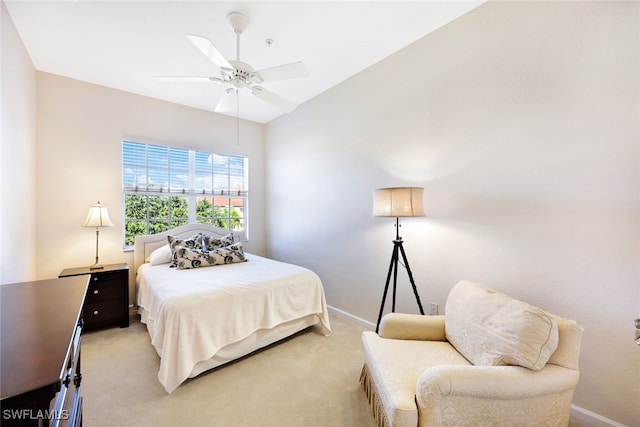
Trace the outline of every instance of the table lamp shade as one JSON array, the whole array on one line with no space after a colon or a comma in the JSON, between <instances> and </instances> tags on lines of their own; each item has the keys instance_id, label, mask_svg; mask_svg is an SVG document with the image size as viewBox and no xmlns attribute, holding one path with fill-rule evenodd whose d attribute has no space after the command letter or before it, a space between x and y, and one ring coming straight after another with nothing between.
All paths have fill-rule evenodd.
<instances>
[{"instance_id":1,"label":"table lamp shade","mask_svg":"<svg viewBox=\"0 0 640 427\"><path fill-rule=\"evenodd\" d=\"M373 216L386 217L408 217L425 216L423 205L423 187L394 187L392 188L382 188L374 190Z\"/></svg>"},{"instance_id":2,"label":"table lamp shade","mask_svg":"<svg viewBox=\"0 0 640 427\"><path fill-rule=\"evenodd\" d=\"M110 227L115 226L110 219L106 206L101 206L99 201L98 204L90 207L88 214L83 226L88 227Z\"/></svg>"}]
</instances>

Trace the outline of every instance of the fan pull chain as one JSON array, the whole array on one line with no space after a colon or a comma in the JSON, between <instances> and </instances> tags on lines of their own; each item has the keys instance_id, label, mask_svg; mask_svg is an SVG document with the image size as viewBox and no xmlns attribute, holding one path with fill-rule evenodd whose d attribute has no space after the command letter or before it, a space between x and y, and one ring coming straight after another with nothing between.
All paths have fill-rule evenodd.
<instances>
[{"instance_id":1,"label":"fan pull chain","mask_svg":"<svg viewBox=\"0 0 640 427\"><path fill-rule=\"evenodd\" d=\"M236 137L236 141L238 147L239 145L239 91L236 91Z\"/></svg>"}]
</instances>

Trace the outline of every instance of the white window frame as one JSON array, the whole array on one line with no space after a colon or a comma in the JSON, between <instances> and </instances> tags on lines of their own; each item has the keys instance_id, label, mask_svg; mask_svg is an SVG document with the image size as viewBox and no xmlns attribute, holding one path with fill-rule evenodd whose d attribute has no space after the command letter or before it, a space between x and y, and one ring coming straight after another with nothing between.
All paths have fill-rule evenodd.
<instances>
[{"instance_id":1,"label":"white window frame","mask_svg":"<svg viewBox=\"0 0 640 427\"><path fill-rule=\"evenodd\" d=\"M212 223L219 227L240 232L248 239L248 209L249 205L248 176L248 156L220 154L128 139L123 139L122 144L122 180L123 196L122 201L123 225L122 232L124 249L133 248L132 236L157 233L184 223ZM150 200L157 201L159 197L183 197L187 203L187 217L171 218L171 199L166 201L167 215L156 218L150 218ZM145 217L128 217L126 202L128 196L144 196L146 208ZM211 205L211 216L198 216L197 208L204 198L208 199ZM132 231L133 235L127 232L130 222L132 228L144 226L144 232L140 229ZM163 162L164 166L153 160L154 158Z\"/></svg>"}]
</instances>

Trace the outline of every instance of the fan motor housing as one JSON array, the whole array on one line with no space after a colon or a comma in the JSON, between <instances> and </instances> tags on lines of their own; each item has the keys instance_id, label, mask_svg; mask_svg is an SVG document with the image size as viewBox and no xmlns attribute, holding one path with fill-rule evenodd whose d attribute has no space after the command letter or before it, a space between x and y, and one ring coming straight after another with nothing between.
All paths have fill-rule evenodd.
<instances>
[{"instance_id":1,"label":"fan motor housing","mask_svg":"<svg viewBox=\"0 0 640 427\"><path fill-rule=\"evenodd\" d=\"M250 87L254 82L253 80L256 75L253 68L248 64L241 61L233 60L228 62L235 68L231 69L224 68L221 70L224 74L225 78L229 83L238 88L246 87Z\"/></svg>"}]
</instances>

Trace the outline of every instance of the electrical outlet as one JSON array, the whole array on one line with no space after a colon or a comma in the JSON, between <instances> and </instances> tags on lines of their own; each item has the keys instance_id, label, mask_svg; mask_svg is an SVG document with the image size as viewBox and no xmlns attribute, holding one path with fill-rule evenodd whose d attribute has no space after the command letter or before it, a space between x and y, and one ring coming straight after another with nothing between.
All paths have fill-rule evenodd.
<instances>
[{"instance_id":1,"label":"electrical outlet","mask_svg":"<svg viewBox=\"0 0 640 427\"><path fill-rule=\"evenodd\" d=\"M430 315L437 315L438 313L438 304L433 302L431 302L430 305Z\"/></svg>"}]
</instances>

